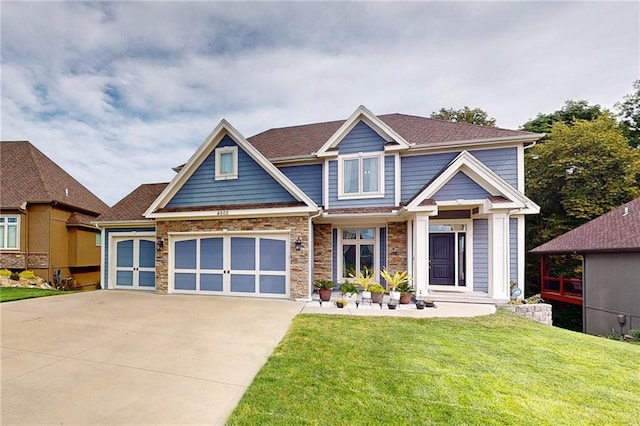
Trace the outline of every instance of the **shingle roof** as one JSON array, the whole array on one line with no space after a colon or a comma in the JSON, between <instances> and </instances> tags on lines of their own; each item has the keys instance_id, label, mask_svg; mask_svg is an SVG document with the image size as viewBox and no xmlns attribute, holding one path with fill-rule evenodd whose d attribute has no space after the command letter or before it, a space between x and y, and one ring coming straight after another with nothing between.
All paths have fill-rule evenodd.
<instances>
[{"instance_id":1,"label":"shingle roof","mask_svg":"<svg viewBox=\"0 0 640 426\"><path fill-rule=\"evenodd\" d=\"M98 214L106 212L109 207L80 183L40 151L28 141L1 141L0 146L0 205L4 208L18 208L25 202L56 202L67 205L83 211Z\"/></svg>"},{"instance_id":2,"label":"shingle roof","mask_svg":"<svg viewBox=\"0 0 640 426\"><path fill-rule=\"evenodd\" d=\"M417 116L394 113L377 116L394 130L408 142L420 146L427 146L459 141L464 141L522 137L536 137L534 133L446 121ZM338 130L345 120L334 121L272 129L248 138L248 141L269 159L303 156L308 156L318 151L329 138Z\"/></svg>"},{"instance_id":3,"label":"shingle roof","mask_svg":"<svg viewBox=\"0 0 640 426\"><path fill-rule=\"evenodd\" d=\"M535 248L531 252L540 254L551 253L575 253L613 251L633 251L640 250L640 197L628 203L552 240Z\"/></svg>"},{"instance_id":4,"label":"shingle roof","mask_svg":"<svg viewBox=\"0 0 640 426\"><path fill-rule=\"evenodd\" d=\"M138 187L113 206L108 211L97 218L96 221L101 222L124 221L130 221L145 220L144 213L166 187L169 183L155 183L151 184L143 184Z\"/></svg>"}]
</instances>

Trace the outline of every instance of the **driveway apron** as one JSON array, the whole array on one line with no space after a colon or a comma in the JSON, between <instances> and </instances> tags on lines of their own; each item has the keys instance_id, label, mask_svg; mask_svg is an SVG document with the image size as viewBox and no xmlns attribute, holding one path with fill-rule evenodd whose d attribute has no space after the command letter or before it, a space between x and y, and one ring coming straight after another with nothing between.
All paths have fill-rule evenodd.
<instances>
[{"instance_id":1,"label":"driveway apron","mask_svg":"<svg viewBox=\"0 0 640 426\"><path fill-rule=\"evenodd\" d=\"M164 295L135 291L95 291L5 303L1 304L1 424L155 424L223 424L259 370L287 331L293 318L305 305L301 302L225 297Z\"/></svg>"}]
</instances>

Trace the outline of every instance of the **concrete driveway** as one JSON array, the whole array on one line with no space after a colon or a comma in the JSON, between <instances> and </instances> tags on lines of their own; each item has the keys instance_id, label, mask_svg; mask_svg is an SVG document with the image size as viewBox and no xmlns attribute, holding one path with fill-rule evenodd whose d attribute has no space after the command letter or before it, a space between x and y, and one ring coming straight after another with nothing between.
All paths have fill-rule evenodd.
<instances>
[{"instance_id":1,"label":"concrete driveway","mask_svg":"<svg viewBox=\"0 0 640 426\"><path fill-rule=\"evenodd\" d=\"M23 424L173 424L223 424L255 376L286 332L293 318L305 305L301 302L220 297L165 295L132 291L95 291L5 303L0 305L2 325L1 342L1 421L2 425Z\"/></svg>"}]
</instances>

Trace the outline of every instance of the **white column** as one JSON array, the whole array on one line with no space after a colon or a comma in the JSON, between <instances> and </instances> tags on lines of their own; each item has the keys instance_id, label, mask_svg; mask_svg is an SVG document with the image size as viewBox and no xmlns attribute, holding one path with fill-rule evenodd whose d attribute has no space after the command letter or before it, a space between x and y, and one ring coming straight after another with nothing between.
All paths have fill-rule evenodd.
<instances>
[{"instance_id":1,"label":"white column","mask_svg":"<svg viewBox=\"0 0 640 426\"><path fill-rule=\"evenodd\" d=\"M417 214L415 218L413 230L414 234L414 256L415 260L414 265L414 285L417 298L426 297L428 293L429 277L429 267L428 263L429 257L429 240L428 236L429 224L429 216L424 214Z\"/></svg>"},{"instance_id":2,"label":"white column","mask_svg":"<svg viewBox=\"0 0 640 426\"><path fill-rule=\"evenodd\" d=\"M521 291L522 298L526 297L525 296L525 253L526 249L525 244L525 219L524 215L518 215L517 218L517 234L518 242L517 240L518 254L518 287Z\"/></svg>"},{"instance_id":3,"label":"white column","mask_svg":"<svg viewBox=\"0 0 640 426\"><path fill-rule=\"evenodd\" d=\"M489 267L488 274L489 296L495 299L504 300L509 300L508 254L509 250L509 224L506 212L497 212L492 214L488 221L489 251Z\"/></svg>"}]
</instances>

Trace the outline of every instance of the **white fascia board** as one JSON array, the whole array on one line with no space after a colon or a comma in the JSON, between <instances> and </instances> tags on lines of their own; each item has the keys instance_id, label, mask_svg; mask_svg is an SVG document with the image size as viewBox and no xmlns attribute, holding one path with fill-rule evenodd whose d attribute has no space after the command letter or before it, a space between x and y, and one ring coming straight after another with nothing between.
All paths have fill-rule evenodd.
<instances>
[{"instance_id":1,"label":"white fascia board","mask_svg":"<svg viewBox=\"0 0 640 426\"><path fill-rule=\"evenodd\" d=\"M422 151L430 151L448 148L456 148L459 150L466 147L467 151L468 150L477 145L477 149L491 149L496 147L494 146L483 148L488 144L494 145L519 144L533 143L546 135L544 134L534 134L525 136L521 135L502 137L475 139L455 141L439 142L434 142L427 144L412 144L411 147L410 152L415 153Z\"/></svg>"},{"instance_id":2,"label":"white fascia board","mask_svg":"<svg viewBox=\"0 0 640 426\"><path fill-rule=\"evenodd\" d=\"M361 104L343 124L327 141L317 152L318 156L334 155L334 153L328 154L327 151L337 145L355 126L359 121L363 121L382 137L385 141L389 142L393 141L398 143L401 146L397 149L407 149L411 146L407 141L365 107Z\"/></svg>"},{"instance_id":3,"label":"white fascia board","mask_svg":"<svg viewBox=\"0 0 640 426\"><path fill-rule=\"evenodd\" d=\"M224 118L209 135L196 151L185 165L147 210L143 215L148 218L155 217L153 214L158 208L164 207L183 185L192 174L201 164L223 138L227 135L233 139L235 143L243 149L249 156L261 166L296 199L317 210L317 207L314 202L256 149L228 122Z\"/></svg>"},{"instance_id":4,"label":"white fascia board","mask_svg":"<svg viewBox=\"0 0 640 426\"><path fill-rule=\"evenodd\" d=\"M174 212L156 212L151 214L150 217L167 220L198 219L218 219L246 217L267 216L267 217L280 216L304 216L318 211L318 209L308 206L302 206L298 207L278 208L245 209L229 210L218 210Z\"/></svg>"},{"instance_id":5,"label":"white fascia board","mask_svg":"<svg viewBox=\"0 0 640 426\"><path fill-rule=\"evenodd\" d=\"M129 221L109 221L93 222L97 227L102 229L106 228L129 227L135 226L137 227L144 226L148 226L155 227L155 220L131 220Z\"/></svg>"}]
</instances>

